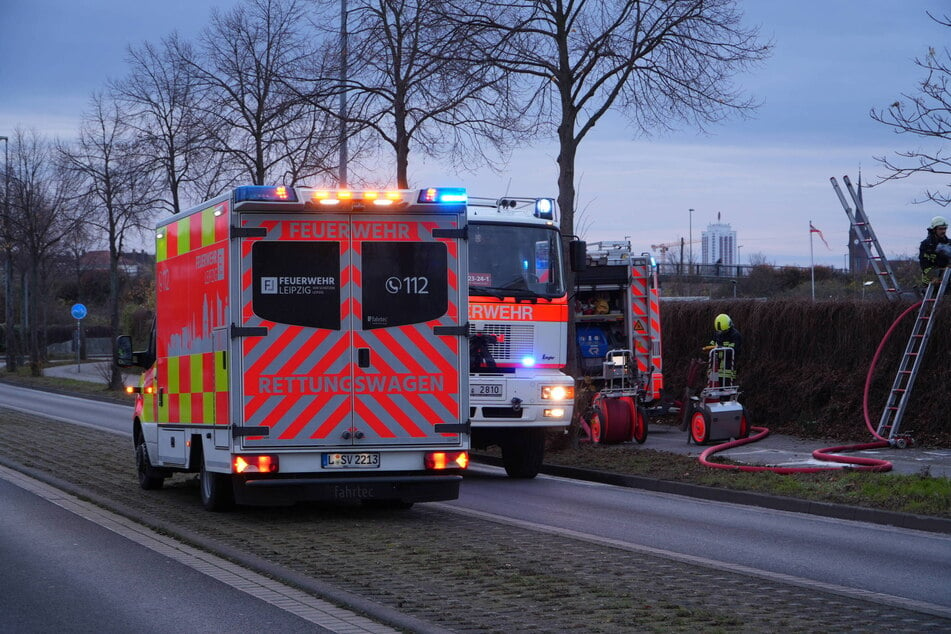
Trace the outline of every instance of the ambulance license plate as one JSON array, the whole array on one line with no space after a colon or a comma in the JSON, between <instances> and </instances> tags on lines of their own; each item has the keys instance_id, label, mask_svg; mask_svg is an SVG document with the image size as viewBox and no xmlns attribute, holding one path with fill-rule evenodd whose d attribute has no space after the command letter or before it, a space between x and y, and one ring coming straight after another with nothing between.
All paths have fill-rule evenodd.
<instances>
[{"instance_id":1,"label":"ambulance license plate","mask_svg":"<svg viewBox=\"0 0 951 634\"><path fill-rule=\"evenodd\" d=\"M380 465L380 453L376 452L364 452L362 453L326 453L322 455L322 464L323 468L378 468Z\"/></svg>"},{"instance_id":2,"label":"ambulance license plate","mask_svg":"<svg viewBox=\"0 0 951 634\"><path fill-rule=\"evenodd\" d=\"M470 396L486 397L491 398L503 398L503 384L470 384Z\"/></svg>"}]
</instances>

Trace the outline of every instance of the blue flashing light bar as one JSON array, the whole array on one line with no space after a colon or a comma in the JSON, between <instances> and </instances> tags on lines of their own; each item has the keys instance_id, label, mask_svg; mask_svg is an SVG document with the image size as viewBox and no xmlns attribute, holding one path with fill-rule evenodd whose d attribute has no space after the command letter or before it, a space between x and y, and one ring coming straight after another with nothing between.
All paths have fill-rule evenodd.
<instances>
[{"instance_id":1,"label":"blue flashing light bar","mask_svg":"<svg viewBox=\"0 0 951 634\"><path fill-rule=\"evenodd\" d=\"M468 200L466 188L452 187L450 188L428 188L419 191L418 203L464 203Z\"/></svg>"},{"instance_id":2,"label":"blue flashing light bar","mask_svg":"<svg viewBox=\"0 0 951 634\"><path fill-rule=\"evenodd\" d=\"M292 187L284 186L242 186L234 189L234 194L235 204L246 201L261 202L298 202L296 190Z\"/></svg>"}]
</instances>

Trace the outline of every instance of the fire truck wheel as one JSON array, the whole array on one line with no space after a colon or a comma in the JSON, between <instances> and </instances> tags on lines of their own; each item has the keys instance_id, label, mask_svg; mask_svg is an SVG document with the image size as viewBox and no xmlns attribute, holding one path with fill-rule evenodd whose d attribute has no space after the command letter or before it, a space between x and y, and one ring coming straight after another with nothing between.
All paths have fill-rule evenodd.
<instances>
[{"instance_id":1,"label":"fire truck wheel","mask_svg":"<svg viewBox=\"0 0 951 634\"><path fill-rule=\"evenodd\" d=\"M591 436L592 443L599 444L603 441L603 431L601 422L602 416L601 410L597 407L592 409L592 414L588 422Z\"/></svg>"},{"instance_id":2,"label":"fire truck wheel","mask_svg":"<svg viewBox=\"0 0 951 634\"><path fill-rule=\"evenodd\" d=\"M161 489L164 483L165 477L159 474L155 468L150 464L146 443L144 438L140 437L135 448L135 457L138 480L141 488L145 490L154 490Z\"/></svg>"},{"instance_id":3,"label":"fire truck wheel","mask_svg":"<svg viewBox=\"0 0 951 634\"><path fill-rule=\"evenodd\" d=\"M503 465L508 476L513 478L528 479L536 477L540 470L544 459L546 433L544 429L526 429L521 433L513 436L501 445Z\"/></svg>"},{"instance_id":4,"label":"fire truck wheel","mask_svg":"<svg viewBox=\"0 0 951 634\"><path fill-rule=\"evenodd\" d=\"M200 472L200 488L202 504L207 511L227 511L234 507L234 492L230 475L208 471L203 460Z\"/></svg>"},{"instance_id":5,"label":"fire truck wheel","mask_svg":"<svg viewBox=\"0 0 951 634\"><path fill-rule=\"evenodd\" d=\"M631 408L624 398L604 398L602 402L603 413L602 411L601 421L603 432L601 441L605 444L616 444L630 439L633 420Z\"/></svg>"},{"instance_id":6,"label":"fire truck wheel","mask_svg":"<svg viewBox=\"0 0 951 634\"><path fill-rule=\"evenodd\" d=\"M643 407L636 407L635 412L635 416L632 427L632 439L639 444L643 444L646 440L648 433L648 427L646 411Z\"/></svg>"},{"instance_id":7,"label":"fire truck wheel","mask_svg":"<svg viewBox=\"0 0 951 634\"><path fill-rule=\"evenodd\" d=\"M710 417L708 412L704 409L695 409L691 415L690 426L690 435L692 440L698 445L702 445L708 442L710 435Z\"/></svg>"},{"instance_id":8,"label":"fire truck wheel","mask_svg":"<svg viewBox=\"0 0 951 634\"><path fill-rule=\"evenodd\" d=\"M749 436L750 428L749 419L745 407L741 409L741 414L739 434L739 438L746 438Z\"/></svg>"}]
</instances>

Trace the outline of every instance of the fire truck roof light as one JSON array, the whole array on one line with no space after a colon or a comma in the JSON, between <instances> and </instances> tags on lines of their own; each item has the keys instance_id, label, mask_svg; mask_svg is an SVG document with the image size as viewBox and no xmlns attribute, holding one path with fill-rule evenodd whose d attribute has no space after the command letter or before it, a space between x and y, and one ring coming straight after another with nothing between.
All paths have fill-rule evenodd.
<instances>
[{"instance_id":1,"label":"fire truck roof light","mask_svg":"<svg viewBox=\"0 0 951 634\"><path fill-rule=\"evenodd\" d=\"M541 198L536 200L535 204L534 213L535 216L541 219L552 220L554 216L554 199Z\"/></svg>"},{"instance_id":2,"label":"fire truck roof light","mask_svg":"<svg viewBox=\"0 0 951 634\"><path fill-rule=\"evenodd\" d=\"M468 198L465 188L455 187L450 188L428 188L419 191L418 203L463 203L467 202Z\"/></svg>"},{"instance_id":3,"label":"fire truck roof light","mask_svg":"<svg viewBox=\"0 0 951 634\"><path fill-rule=\"evenodd\" d=\"M262 202L297 202L297 194L295 188L284 186L242 186L234 189L234 198L236 203L247 201Z\"/></svg>"}]
</instances>

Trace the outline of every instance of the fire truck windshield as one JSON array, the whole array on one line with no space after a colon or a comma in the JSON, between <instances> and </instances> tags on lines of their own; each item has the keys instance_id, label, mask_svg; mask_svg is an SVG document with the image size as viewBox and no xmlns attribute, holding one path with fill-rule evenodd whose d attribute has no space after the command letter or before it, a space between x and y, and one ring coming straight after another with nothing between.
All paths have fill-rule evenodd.
<instances>
[{"instance_id":1,"label":"fire truck windshield","mask_svg":"<svg viewBox=\"0 0 951 634\"><path fill-rule=\"evenodd\" d=\"M525 225L469 222L469 272L468 283L471 295L557 298L565 294L561 262L560 235L553 227Z\"/></svg>"}]
</instances>

